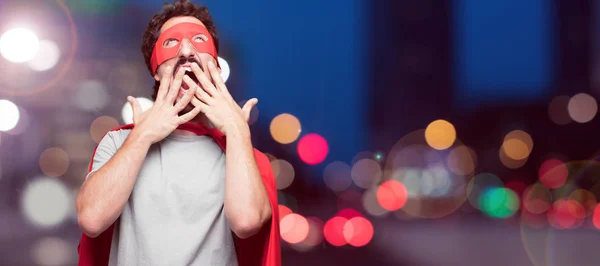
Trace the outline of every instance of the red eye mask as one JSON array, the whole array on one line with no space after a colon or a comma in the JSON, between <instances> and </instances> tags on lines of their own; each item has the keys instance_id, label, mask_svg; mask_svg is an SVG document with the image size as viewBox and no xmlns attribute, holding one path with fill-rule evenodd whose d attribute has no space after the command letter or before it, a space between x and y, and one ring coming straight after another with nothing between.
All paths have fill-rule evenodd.
<instances>
[{"instance_id":1,"label":"red eye mask","mask_svg":"<svg viewBox=\"0 0 600 266\"><path fill-rule=\"evenodd\" d=\"M154 47L151 59L151 65L153 74L156 74L158 66L168 60L177 56L183 39L188 39L199 53L207 53L211 55L217 60L217 54L213 38L205 27L195 23L184 22L175 25L163 32L159 37ZM167 39L172 39L177 40L177 44L171 47L163 47L163 45ZM208 41L200 42L194 41L194 36L199 34L204 34Z\"/></svg>"}]
</instances>

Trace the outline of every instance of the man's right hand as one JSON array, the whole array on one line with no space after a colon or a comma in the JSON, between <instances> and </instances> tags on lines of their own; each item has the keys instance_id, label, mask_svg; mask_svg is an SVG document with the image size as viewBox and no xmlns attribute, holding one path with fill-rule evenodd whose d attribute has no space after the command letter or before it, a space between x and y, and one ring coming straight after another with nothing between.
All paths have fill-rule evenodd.
<instances>
[{"instance_id":1,"label":"man's right hand","mask_svg":"<svg viewBox=\"0 0 600 266\"><path fill-rule=\"evenodd\" d=\"M143 112L139 103L134 97L128 95L127 100L131 104L133 111L133 119L135 126L132 133L140 137L149 144L153 144L163 139L175 130L178 126L191 120L199 114L200 108L196 107L191 111L180 116L179 114L190 102L195 92L195 88L190 88L186 90L184 95L176 104L175 102L180 90L185 69L180 67L174 78L170 66L161 78L160 84L155 102L152 107Z\"/></svg>"}]
</instances>

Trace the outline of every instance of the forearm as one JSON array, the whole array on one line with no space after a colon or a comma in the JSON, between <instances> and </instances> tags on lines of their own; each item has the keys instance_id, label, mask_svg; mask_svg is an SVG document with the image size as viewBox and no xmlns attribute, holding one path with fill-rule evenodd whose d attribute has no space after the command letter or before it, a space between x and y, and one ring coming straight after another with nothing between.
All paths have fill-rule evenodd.
<instances>
[{"instance_id":1,"label":"forearm","mask_svg":"<svg viewBox=\"0 0 600 266\"><path fill-rule=\"evenodd\" d=\"M98 235L108 228L120 215L131 194L136 179L148 151L150 144L133 132L132 132L123 145L102 167L88 177L82 186L76 200L76 206L79 223L83 231L90 236L94 237Z\"/></svg>"},{"instance_id":2,"label":"forearm","mask_svg":"<svg viewBox=\"0 0 600 266\"><path fill-rule=\"evenodd\" d=\"M270 218L271 214L271 209L265 187L254 157L254 153L250 138L249 128L245 127L241 127L234 130L228 130L227 138L226 157L225 200L225 214L235 234L242 238L246 238L256 233L262 226L264 222Z\"/></svg>"}]
</instances>

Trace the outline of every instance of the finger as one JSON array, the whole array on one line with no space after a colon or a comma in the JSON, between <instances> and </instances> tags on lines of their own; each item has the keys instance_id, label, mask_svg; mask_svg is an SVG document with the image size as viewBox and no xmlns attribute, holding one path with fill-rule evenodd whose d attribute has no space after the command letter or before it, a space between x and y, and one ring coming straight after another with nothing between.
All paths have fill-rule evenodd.
<instances>
[{"instance_id":1,"label":"finger","mask_svg":"<svg viewBox=\"0 0 600 266\"><path fill-rule=\"evenodd\" d=\"M141 107L138 102L137 99L131 96L129 96L128 95L127 100L131 106L133 111L133 120L136 121L137 121L138 117L141 113L142 112Z\"/></svg>"},{"instance_id":2,"label":"finger","mask_svg":"<svg viewBox=\"0 0 600 266\"><path fill-rule=\"evenodd\" d=\"M209 61L207 65L208 65L208 71L212 78L217 89L224 92L228 90L223 80L221 75L215 65L212 61Z\"/></svg>"},{"instance_id":3,"label":"finger","mask_svg":"<svg viewBox=\"0 0 600 266\"><path fill-rule=\"evenodd\" d=\"M199 66L195 63L192 63L191 67L194 72L200 83L201 88L211 96L215 96L217 92L217 90L208 77L206 73L201 70Z\"/></svg>"},{"instance_id":4,"label":"finger","mask_svg":"<svg viewBox=\"0 0 600 266\"><path fill-rule=\"evenodd\" d=\"M188 86L193 87L195 88L195 92L194 94L197 98L203 102L208 105L212 100L212 97L207 93L199 86L188 76L184 76L184 81Z\"/></svg>"},{"instance_id":5,"label":"finger","mask_svg":"<svg viewBox=\"0 0 600 266\"><path fill-rule=\"evenodd\" d=\"M188 122L194 118L203 110L208 107L208 106L201 102L197 100L196 99L196 104L198 104L190 111L182 115L178 118L178 123L181 124ZM193 98L192 102L194 100Z\"/></svg>"},{"instance_id":6,"label":"finger","mask_svg":"<svg viewBox=\"0 0 600 266\"><path fill-rule=\"evenodd\" d=\"M162 78L161 76L159 88L157 94L157 101L161 101L165 99L167 93L171 78L172 74L172 67L168 65L165 69L165 73L163 73Z\"/></svg>"},{"instance_id":7,"label":"finger","mask_svg":"<svg viewBox=\"0 0 600 266\"><path fill-rule=\"evenodd\" d=\"M249 121L250 116L252 108L258 103L258 99L254 98L252 98L246 102L242 108L242 110L247 122Z\"/></svg>"},{"instance_id":8,"label":"finger","mask_svg":"<svg viewBox=\"0 0 600 266\"><path fill-rule=\"evenodd\" d=\"M182 67L180 67L177 72L174 79L170 85L168 93L166 98L166 102L170 103L172 106L178 94L181 87L183 77L185 73L185 69Z\"/></svg>"},{"instance_id":9,"label":"finger","mask_svg":"<svg viewBox=\"0 0 600 266\"><path fill-rule=\"evenodd\" d=\"M179 112L183 110L190 102L194 95L196 88L197 87L191 87L187 90L185 90L184 96L176 103L175 108L177 112Z\"/></svg>"}]
</instances>

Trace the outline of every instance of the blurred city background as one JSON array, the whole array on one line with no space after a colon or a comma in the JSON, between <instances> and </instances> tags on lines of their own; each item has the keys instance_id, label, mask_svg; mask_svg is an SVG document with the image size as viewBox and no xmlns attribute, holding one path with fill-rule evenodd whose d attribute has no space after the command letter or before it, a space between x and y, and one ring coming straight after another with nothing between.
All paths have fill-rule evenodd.
<instances>
[{"instance_id":1,"label":"blurred city background","mask_svg":"<svg viewBox=\"0 0 600 266\"><path fill-rule=\"evenodd\" d=\"M269 155L276 176L279 194L283 265L530 266L570 266L599 265L600 221L600 142L597 98L600 94L600 1L537 0L347 0L263 1L206 0L193 2L208 5L220 35L220 60L229 89L240 104L253 97L260 99L250 121L254 146ZM151 16L160 9L164 0L1 0L0 13L0 265L77 265L76 248L80 235L73 200L86 175L94 147L109 129L131 122L131 108L125 104L127 95L138 97L149 108L153 81L145 67L140 49L142 34Z\"/></svg>"}]
</instances>

